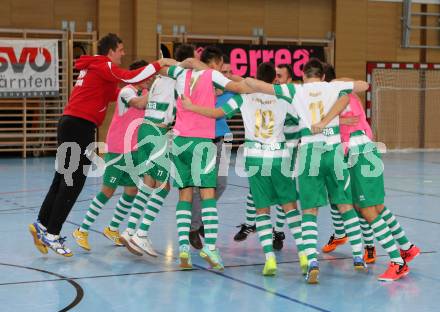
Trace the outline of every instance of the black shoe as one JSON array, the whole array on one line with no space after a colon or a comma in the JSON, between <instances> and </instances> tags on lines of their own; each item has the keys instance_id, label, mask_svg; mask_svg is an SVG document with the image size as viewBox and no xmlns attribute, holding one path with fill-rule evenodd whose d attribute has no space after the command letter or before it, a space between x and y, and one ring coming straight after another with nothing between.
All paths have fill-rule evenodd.
<instances>
[{"instance_id":1,"label":"black shoe","mask_svg":"<svg viewBox=\"0 0 440 312\"><path fill-rule=\"evenodd\" d=\"M200 236L204 238L205 236L204 226L202 225L198 230Z\"/></svg>"},{"instance_id":2,"label":"black shoe","mask_svg":"<svg viewBox=\"0 0 440 312\"><path fill-rule=\"evenodd\" d=\"M199 235L199 231L197 230L191 230L189 234L189 240L192 247L199 250L203 248L203 244L201 240Z\"/></svg>"},{"instance_id":3,"label":"black shoe","mask_svg":"<svg viewBox=\"0 0 440 312\"><path fill-rule=\"evenodd\" d=\"M251 233L256 232L256 225L250 226L244 223L238 226L237 227L237 228L241 227L240 231L234 236L234 240L237 241L242 241L246 240L247 236Z\"/></svg>"},{"instance_id":4,"label":"black shoe","mask_svg":"<svg viewBox=\"0 0 440 312\"><path fill-rule=\"evenodd\" d=\"M283 249L283 240L285 239L285 235L284 232L277 232L274 228L273 233L273 249L278 251Z\"/></svg>"}]
</instances>

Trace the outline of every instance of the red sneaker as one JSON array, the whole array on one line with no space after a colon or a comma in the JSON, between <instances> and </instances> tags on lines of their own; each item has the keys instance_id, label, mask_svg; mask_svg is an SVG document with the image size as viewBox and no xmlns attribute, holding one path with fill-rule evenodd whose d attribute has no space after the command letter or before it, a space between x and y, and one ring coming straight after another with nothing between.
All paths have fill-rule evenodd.
<instances>
[{"instance_id":1,"label":"red sneaker","mask_svg":"<svg viewBox=\"0 0 440 312\"><path fill-rule=\"evenodd\" d=\"M410 262L416 257L420 254L420 250L417 246L413 245L411 245L411 247L407 250L406 251L401 249L400 252L400 254L403 260L408 263Z\"/></svg>"},{"instance_id":2,"label":"red sneaker","mask_svg":"<svg viewBox=\"0 0 440 312\"><path fill-rule=\"evenodd\" d=\"M322 251L325 253L328 253L334 251L337 247L337 246L345 244L348 240L348 238L349 237L345 236L341 238L335 238L335 237L334 233L330 238L328 243L322 247Z\"/></svg>"},{"instance_id":3,"label":"red sneaker","mask_svg":"<svg viewBox=\"0 0 440 312\"><path fill-rule=\"evenodd\" d=\"M395 281L405 276L409 273L409 268L406 263L402 265L396 264L398 263L391 262L389 265L388 269L381 275L378 278L379 281L384 281L388 282L389 281Z\"/></svg>"}]
</instances>

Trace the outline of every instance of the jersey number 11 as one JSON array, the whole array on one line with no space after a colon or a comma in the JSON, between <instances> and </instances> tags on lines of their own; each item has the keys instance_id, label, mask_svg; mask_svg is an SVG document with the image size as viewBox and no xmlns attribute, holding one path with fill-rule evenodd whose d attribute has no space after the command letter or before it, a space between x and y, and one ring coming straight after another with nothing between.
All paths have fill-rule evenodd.
<instances>
[{"instance_id":1,"label":"jersey number 11","mask_svg":"<svg viewBox=\"0 0 440 312\"><path fill-rule=\"evenodd\" d=\"M324 106L322 101L318 101L320 102L316 102L310 103L309 108L310 111L312 115L312 124L315 124L321 121L324 117ZM318 115L319 113L319 117L318 119Z\"/></svg>"}]
</instances>

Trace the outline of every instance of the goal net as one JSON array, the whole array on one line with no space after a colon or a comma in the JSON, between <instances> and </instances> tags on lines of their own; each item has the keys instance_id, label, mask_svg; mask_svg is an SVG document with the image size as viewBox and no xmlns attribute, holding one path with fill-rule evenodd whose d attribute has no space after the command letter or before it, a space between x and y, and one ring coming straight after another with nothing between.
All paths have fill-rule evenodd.
<instances>
[{"instance_id":1,"label":"goal net","mask_svg":"<svg viewBox=\"0 0 440 312\"><path fill-rule=\"evenodd\" d=\"M374 63L368 63L368 75L371 85L371 90L367 97L367 112L371 114L371 123L375 136L376 141L385 143L388 149L436 149L440 148L440 65L428 64Z\"/></svg>"}]
</instances>

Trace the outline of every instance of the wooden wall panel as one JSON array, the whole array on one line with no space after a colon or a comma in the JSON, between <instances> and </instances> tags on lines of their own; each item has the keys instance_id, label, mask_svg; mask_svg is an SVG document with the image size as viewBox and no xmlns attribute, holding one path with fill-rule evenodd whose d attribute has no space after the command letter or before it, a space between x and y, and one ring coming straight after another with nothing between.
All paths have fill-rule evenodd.
<instances>
[{"instance_id":1,"label":"wooden wall panel","mask_svg":"<svg viewBox=\"0 0 440 312\"><path fill-rule=\"evenodd\" d=\"M83 32L87 31L87 22L92 21L94 30L98 29L97 28L97 0L77 0L73 1L69 0L54 0L53 2L54 6L53 10L54 18L54 23L53 28L60 29L62 20L71 20L76 22L76 31Z\"/></svg>"},{"instance_id":2,"label":"wooden wall panel","mask_svg":"<svg viewBox=\"0 0 440 312\"><path fill-rule=\"evenodd\" d=\"M120 0L98 0L98 29L99 37L103 36L110 32L116 33L120 33Z\"/></svg>"},{"instance_id":3,"label":"wooden wall panel","mask_svg":"<svg viewBox=\"0 0 440 312\"><path fill-rule=\"evenodd\" d=\"M333 31L333 1L323 0L316 0L312 1L308 0L302 0L300 1L299 16L299 32L301 35L301 37L310 38L325 38L327 33Z\"/></svg>"},{"instance_id":4,"label":"wooden wall panel","mask_svg":"<svg viewBox=\"0 0 440 312\"><path fill-rule=\"evenodd\" d=\"M12 11L12 6L11 2L13 1L2 1L0 13L0 27L5 28L7 27L11 27L12 23L11 19Z\"/></svg>"},{"instance_id":5,"label":"wooden wall panel","mask_svg":"<svg viewBox=\"0 0 440 312\"><path fill-rule=\"evenodd\" d=\"M192 0L158 0L157 3L158 7L157 14L157 19L158 23L162 24L164 34L172 34L173 29L172 28L173 25L186 25L187 31L191 33L191 14ZM205 1L205 6L207 6L208 1Z\"/></svg>"},{"instance_id":6,"label":"wooden wall panel","mask_svg":"<svg viewBox=\"0 0 440 312\"><path fill-rule=\"evenodd\" d=\"M229 8L228 31L228 35L240 35L251 36L253 28L258 27L263 27L265 19L264 18L264 4L263 0L248 0L234 1L230 0L228 8Z\"/></svg>"},{"instance_id":7,"label":"wooden wall panel","mask_svg":"<svg viewBox=\"0 0 440 312\"><path fill-rule=\"evenodd\" d=\"M30 28L43 29L54 28L54 16L53 12L54 4L54 0L43 0L36 2L29 0L12 0L11 3L11 23L10 27L19 28Z\"/></svg>"},{"instance_id":8,"label":"wooden wall panel","mask_svg":"<svg viewBox=\"0 0 440 312\"><path fill-rule=\"evenodd\" d=\"M86 31L86 25L87 21L93 21L95 30L97 26L97 0L79 0L75 1L65 0L44 0L36 2L32 0L3 0L1 5L0 16L0 27L11 28L57 29L61 29L61 21L64 20L70 21L71 20L76 22L76 31Z\"/></svg>"},{"instance_id":9,"label":"wooden wall panel","mask_svg":"<svg viewBox=\"0 0 440 312\"><path fill-rule=\"evenodd\" d=\"M137 58L136 51L134 45L135 36L134 35L134 18L135 20L134 11L134 0L126 0L121 2L120 9L120 27L119 36L123 39L126 54L123 59L123 66L127 67Z\"/></svg>"},{"instance_id":10,"label":"wooden wall panel","mask_svg":"<svg viewBox=\"0 0 440 312\"><path fill-rule=\"evenodd\" d=\"M228 0L207 1L205 0L193 0L191 7L191 33L202 34L223 35L228 34L228 21L229 17L228 4Z\"/></svg>"},{"instance_id":11,"label":"wooden wall panel","mask_svg":"<svg viewBox=\"0 0 440 312\"><path fill-rule=\"evenodd\" d=\"M429 62L436 63L440 63L440 49L428 49L427 52L427 61ZM433 45L440 45L440 31L428 31L428 44ZM428 23L428 26L439 26L438 17L431 17L427 19ZM440 13L440 6L438 5L428 5L428 12L436 13Z\"/></svg>"},{"instance_id":12,"label":"wooden wall panel","mask_svg":"<svg viewBox=\"0 0 440 312\"><path fill-rule=\"evenodd\" d=\"M158 22L157 16L158 6L158 0L135 0L134 13L135 18L134 19L135 23L134 28L134 45L136 53L136 57L145 59L148 61L152 61L156 59L157 50L156 35L156 26Z\"/></svg>"},{"instance_id":13,"label":"wooden wall panel","mask_svg":"<svg viewBox=\"0 0 440 312\"><path fill-rule=\"evenodd\" d=\"M283 0L278 1L266 0L264 4L264 30L267 36L280 37L299 37L299 24L300 0L293 0L289 1Z\"/></svg>"},{"instance_id":14,"label":"wooden wall panel","mask_svg":"<svg viewBox=\"0 0 440 312\"><path fill-rule=\"evenodd\" d=\"M336 0L336 47L335 64L338 76L350 77L356 79L365 79L365 64L367 57L367 39L367 0Z\"/></svg>"},{"instance_id":15,"label":"wooden wall panel","mask_svg":"<svg viewBox=\"0 0 440 312\"><path fill-rule=\"evenodd\" d=\"M384 3L374 2L368 4L368 25L367 48L367 60L372 61L395 61L396 57L396 48L399 44L400 36L400 30L399 26L396 22L396 17L398 14L400 4L394 3Z\"/></svg>"}]
</instances>

